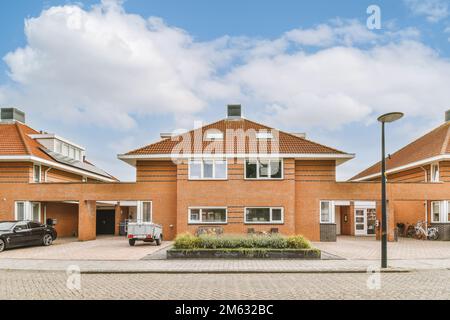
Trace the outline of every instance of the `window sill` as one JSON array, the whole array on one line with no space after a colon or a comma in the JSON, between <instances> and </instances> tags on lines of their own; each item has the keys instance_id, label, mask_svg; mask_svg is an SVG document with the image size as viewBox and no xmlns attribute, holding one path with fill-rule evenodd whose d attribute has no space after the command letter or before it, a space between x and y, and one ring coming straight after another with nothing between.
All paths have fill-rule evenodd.
<instances>
[{"instance_id":1,"label":"window sill","mask_svg":"<svg viewBox=\"0 0 450 320\"><path fill-rule=\"evenodd\" d=\"M224 225L228 224L228 222L188 222L188 225Z\"/></svg>"},{"instance_id":2,"label":"window sill","mask_svg":"<svg viewBox=\"0 0 450 320\"><path fill-rule=\"evenodd\" d=\"M284 225L284 222L244 222L245 225Z\"/></svg>"},{"instance_id":3,"label":"window sill","mask_svg":"<svg viewBox=\"0 0 450 320\"><path fill-rule=\"evenodd\" d=\"M285 179L283 178L244 178L244 180L251 181L282 181Z\"/></svg>"},{"instance_id":4,"label":"window sill","mask_svg":"<svg viewBox=\"0 0 450 320\"><path fill-rule=\"evenodd\" d=\"M227 178L205 178L201 179L203 178L196 179L192 178L188 178L188 181L226 181L229 179Z\"/></svg>"}]
</instances>

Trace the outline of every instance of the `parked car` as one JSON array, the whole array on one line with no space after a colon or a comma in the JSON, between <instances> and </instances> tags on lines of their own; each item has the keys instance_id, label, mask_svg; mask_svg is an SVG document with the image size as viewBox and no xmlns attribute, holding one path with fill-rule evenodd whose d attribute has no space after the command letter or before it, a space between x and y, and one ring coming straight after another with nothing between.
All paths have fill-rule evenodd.
<instances>
[{"instance_id":1,"label":"parked car","mask_svg":"<svg viewBox=\"0 0 450 320\"><path fill-rule=\"evenodd\" d=\"M50 246L57 237L57 231L52 227L38 222L28 221L0 221L0 252L6 249L17 247L36 245Z\"/></svg>"},{"instance_id":2,"label":"parked car","mask_svg":"<svg viewBox=\"0 0 450 320\"><path fill-rule=\"evenodd\" d=\"M130 246L134 246L137 241L151 242L155 242L159 247L163 239L162 230L162 226L160 225L149 222L140 223L134 222L129 222L127 230L128 231L127 236Z\"/></svg>"}]
</instances>

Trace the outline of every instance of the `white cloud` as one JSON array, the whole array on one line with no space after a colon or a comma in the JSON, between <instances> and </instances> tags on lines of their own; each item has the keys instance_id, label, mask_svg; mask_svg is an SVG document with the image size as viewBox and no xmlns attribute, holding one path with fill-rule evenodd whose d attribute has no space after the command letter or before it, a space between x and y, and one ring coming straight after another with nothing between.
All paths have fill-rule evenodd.
<instances>
[{"instance_id":1,"label":"white cloud","mask_svg":"<svg viewBox=\"0 0 450 320\"><path fill-rule=\"evenodd\" d=\"M246 115L257 109L262 118L297 127L318 127L333 129L355 121L370 121L374 114L394 109L407 110L409 114L428 117L440 114L450 100L450 94L446 86L450 81L450 63L419 42L419 32L412 28L398 30L390 26L386 31L374 33L357 21L336 19L309 29L293 29L274 39L226 36L207 42L197 41L186 31L168 25L158 17L145 18L124 12L120 1L104 0L102 4L89 9L68 5L49 8L38 17L26 20L27 45L8 54L4 59L9 69L14 85L0 87L0 103L21 105L28 111L33 108L44 116L77 124L81 122L109 126L115 130L136 127L136 117L157 114L171 114L177 123L184 127L209 106L221 106L230 101L239 101L246 105ZM222 109L214 114L224 114Z\"/></svg>"},{"instance_id":2,"label":"white cloud","mask_svg":"<svg viewBox=\"0 0 450 320\"><path fill-rule=\"evenodd\" d=\"M410 9L414 14L419 15L425 16L428 21L435 23L440 21L446 18L450 15L450 11L449 4L448 0L404 0L405 3Z\"/></svg>"}]
</instances>

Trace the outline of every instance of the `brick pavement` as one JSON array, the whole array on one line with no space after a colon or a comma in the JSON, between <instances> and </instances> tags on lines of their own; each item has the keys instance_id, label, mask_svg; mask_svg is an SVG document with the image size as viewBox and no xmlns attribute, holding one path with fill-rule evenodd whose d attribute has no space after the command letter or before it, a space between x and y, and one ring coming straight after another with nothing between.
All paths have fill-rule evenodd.
<instances>
[{"instance_id":1,"label":"brick pavement","mask_svg":"<svg viewBox=\"0 0 450 320\"><path fill-rule=\"evenodd\" d=\"M367 286L368 274L207 274L86 274L81 275L81 290L69 290L66 285L67 277L64 272L30 272L6 271L0 273L0 299L193 299L272 299L373 299L450 299L450 271L437 270L408 273L395 273L381 274L380 290L371 289Z\"/></svg>"}]
</instances>

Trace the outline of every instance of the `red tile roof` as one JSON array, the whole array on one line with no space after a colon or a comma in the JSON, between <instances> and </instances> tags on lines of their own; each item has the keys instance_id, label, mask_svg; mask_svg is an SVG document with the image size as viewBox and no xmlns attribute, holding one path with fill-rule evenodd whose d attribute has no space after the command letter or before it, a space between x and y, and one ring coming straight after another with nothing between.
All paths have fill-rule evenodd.
<instances>
[{"instance_id":1,"label":"red tile roof","mask_svg":"<svg viewBox=\"0 0 450 320\"><path fill-rule=\"evenodd\" d=\"M201 152L205 152L205 148L221 144L219 151L213 149L210 153L229 153L226 147L233 148L232 153L237 154L260 153L299 154L324 154L349 155L346 153L297 136L274 129L246 119L225 119L205 126L197 130L193 130L185 134L191 139L190 150L183 150L183 153L200 153L200 150L196 150L193 142L195 133L197 131L201 132L203 137L208 130L222 132L224 137L222 141L209 141L203 138ZM166 139L126 153L126 155L142 155L165 154L171 154L174 149L183 139ZM261 130L274 133L274 139L267 143L267 150L263 149L260 142L256 139L252 139L250 132L254 134ZM227 137L228 129L235 134L239 132L248 133L243 143L236 142L239 138L234 137L235 141L227 144L228 139L233 136ZM279 150L271 150L278 146ZM238 136L242 137L242 134Z\"/></svg>"},{"instance_id":2,"label":"red tile roof","mask_svg":"<svg viewBox=\"0 0 450 320\"><path fill-rule=\"evenodd\" d=\"M433 157L450 153L450 122L447 122L409 144L396 152L386 159L386 166L387 170L391 170L400 167L416 162L428 159ZM361 172L349 180L358 180L379 173L381 170L381 161L376 164Z\"/></svg>"},{"instance_id":3,"label":"red tile roof","mask_svg":"<svg viewBox=\"0 0 450 320\"><path fill-rule=\"evenodd\" d=\"M0 156L33 156L45 160L53 162L58 162L45 152L44 153L45 147L28 135L39 134L39 132L20 122L9 123L0 123ZM116 180L117 179L105 172L104 176ZM85 160L85 163L93 165L89 162Z\"/></svg>"}]
</instances>

